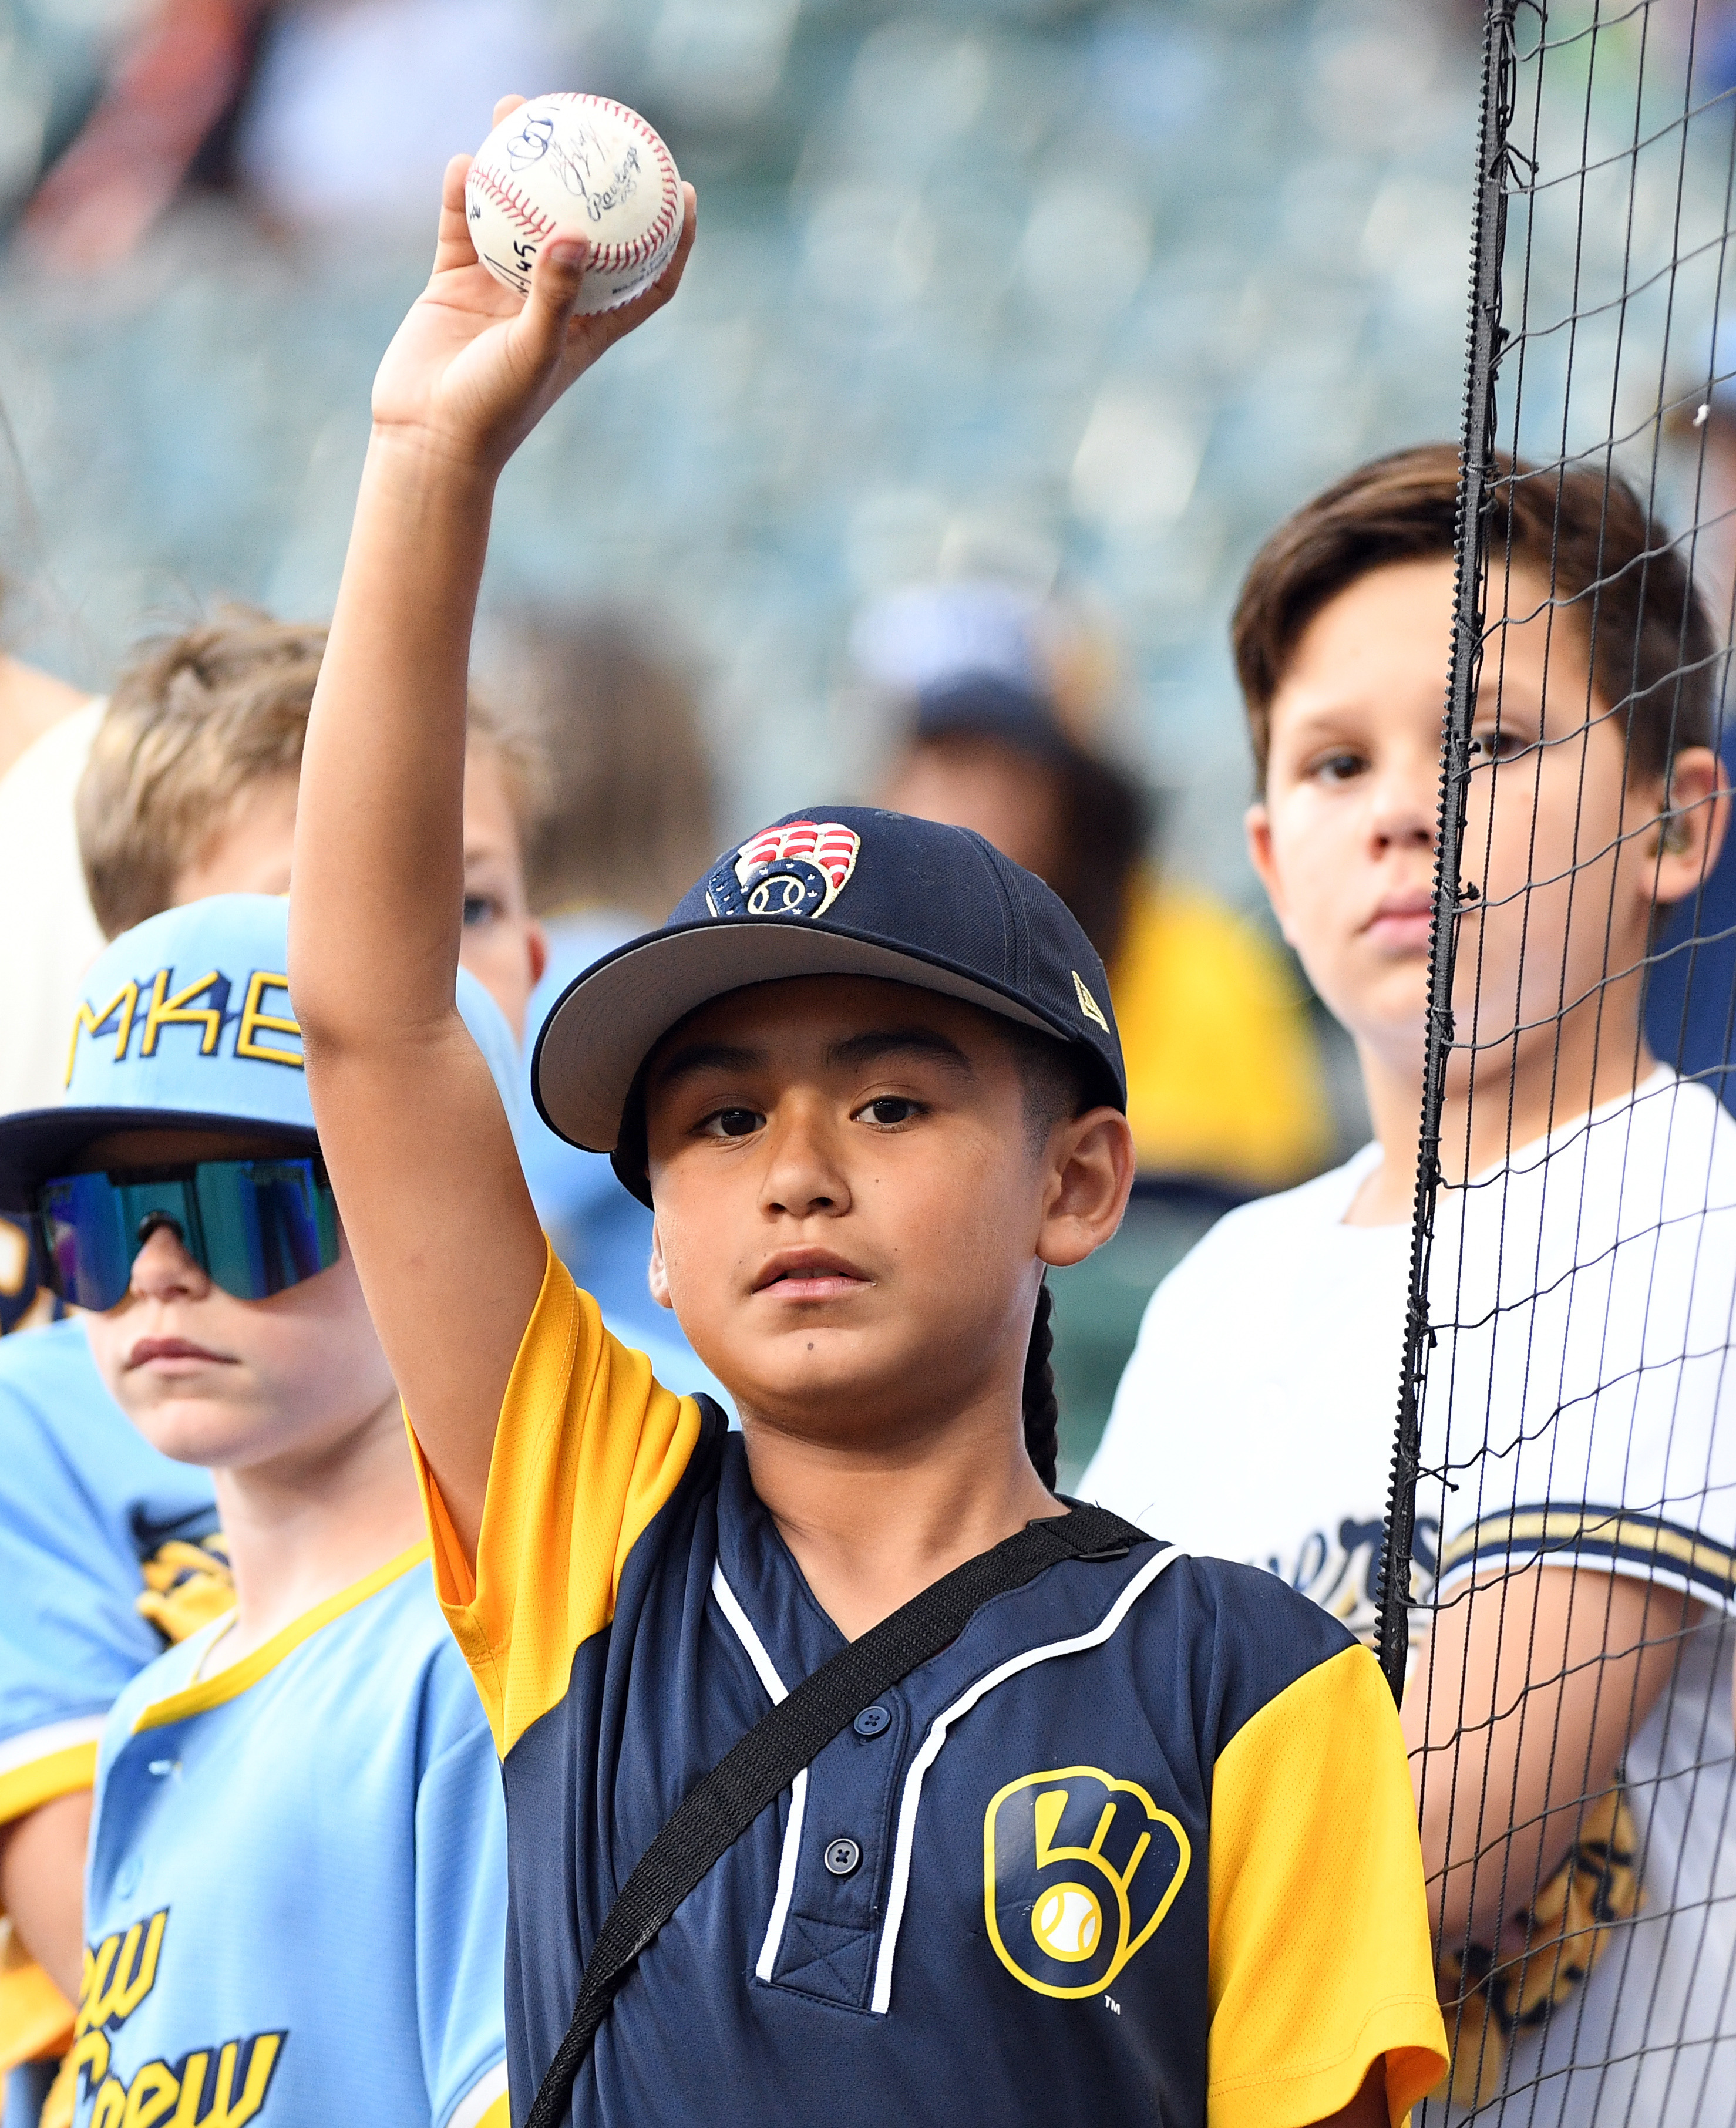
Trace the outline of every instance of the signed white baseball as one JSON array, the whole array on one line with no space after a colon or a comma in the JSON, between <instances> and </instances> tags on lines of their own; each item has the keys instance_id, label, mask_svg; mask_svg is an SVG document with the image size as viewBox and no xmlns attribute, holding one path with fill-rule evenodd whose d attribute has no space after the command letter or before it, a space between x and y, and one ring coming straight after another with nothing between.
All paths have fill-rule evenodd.
<instances>
[{"instance_id":1,"label":"signed white baseball","mask_svg":"<svg viewBox=\"0 0 1736 2128\"><path fill-rule=\"evenodd\" d=\"M513 112L490 134L473 161L465 187L469 230L478 257L497 279L521 295L528 292L531 268L541 243L560 225L581 227L592 245L577 308L587 314L611 310L632 300L659 278L676 249L683 226L683 202L676 165L661 139L641 116L621 104L587 93L557 93L538 96Z\"/></svg>"}]
</instances>

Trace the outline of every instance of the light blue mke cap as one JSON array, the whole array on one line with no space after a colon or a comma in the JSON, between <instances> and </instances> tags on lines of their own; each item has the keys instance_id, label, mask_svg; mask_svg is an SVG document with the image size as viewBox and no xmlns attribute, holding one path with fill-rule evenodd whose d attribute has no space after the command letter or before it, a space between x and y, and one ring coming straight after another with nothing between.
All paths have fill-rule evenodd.
<instances>
[{"instance_id":1,"label":"light blue mke cap","mask_svg":"<svg viewBox=\"0 0 1736 2128\"><path fill-rule=\"evenodd\" d=\"M164 912L113 939L88 971L69 1034L65 1096L57 1106L0 1117L0 1209L25 1209L31 1190L66 1169L90 1141L128 1128L234 1129L281 1133L316 1143L297 1027L287 982L288 902L282 897L233 894L193 902ZM516 1123L517 1064L515 1041L504 1016L480 983L460 970L456 997L462 1016L488 1062L509 1118Z\"/></svg>"}]
</instances>

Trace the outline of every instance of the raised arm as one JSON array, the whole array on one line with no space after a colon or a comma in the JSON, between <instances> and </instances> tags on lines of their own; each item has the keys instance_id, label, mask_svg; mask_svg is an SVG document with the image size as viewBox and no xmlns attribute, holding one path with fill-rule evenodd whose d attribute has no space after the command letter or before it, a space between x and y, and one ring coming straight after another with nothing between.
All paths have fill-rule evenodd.
<instances>
[{"instance_id":1,"label":"raised arm","mask_svg":"<svg viewBox=\"0 0 1736 2128\"><path fill-rule=\"evenodd\" d=\"M619 311L574 318L585 245L578 228L545 242L523 305L479 265L467 230L464 192L467 157L447 169L434 273L383 358L374 386L373 430L340 591L307 734L296 825L289 974L321 1141L369 1307L457 1533L473 1557L500 1402L545 1270L545 1250L494 1085L454 1005L463 903L462 811L466 689L471 632L496 482L511 454L583 368L673 295L691 246L695 213L690 192L681 247L656 287Z\"/></svg>"},{"instance_id":2,"label":"raised arm","mask_svg":"<svg viewBox=\"0 0 1736 2128\"><path fill-rule=\"evenodd\" d=\"M1628 1745L1671 1677L1683 1637L1703 1608L1676 1591L1596 1570L1534 1565L1510 1577L1482 1580L1445 1602L1407 1690L1402 1720L1420 1793L1420 1830L1432 1916L1443 1951L1459 1950L1468 1940L1490 1949L1522 1949L1524 1934L1515 1922L1567 1856L1586 1809L1612 1788Z\"/></svg>"}]
</instances>

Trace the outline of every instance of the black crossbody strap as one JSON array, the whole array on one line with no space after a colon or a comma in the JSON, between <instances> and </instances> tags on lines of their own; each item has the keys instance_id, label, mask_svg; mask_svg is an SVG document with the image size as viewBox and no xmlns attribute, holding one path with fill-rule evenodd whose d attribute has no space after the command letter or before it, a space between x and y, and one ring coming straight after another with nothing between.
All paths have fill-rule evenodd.
<instances>
[{"instance_id":1,"label":"black crossbody strap","mask_svg":"<svg viewBox=\"0 0 1736 2128\"><path fill-rule=\"evenodd\" d=\"M877 1698L950 1645L985 1602L1025 1584L1060 1560L1119 1560L1136 1544L1151 1541L1144 1532L1100 1507L1072 1503L1070 1513L1042 1519L953 1570L834 1656L769 1712L692 1789L634 1868L602 1926L584 1970L571 2023L536 2094L526 2128L554 2128L564 2116L576 2075L617 1990L638 1958L683 1901L763 1811Z\"/></svg>"}]
</instances>

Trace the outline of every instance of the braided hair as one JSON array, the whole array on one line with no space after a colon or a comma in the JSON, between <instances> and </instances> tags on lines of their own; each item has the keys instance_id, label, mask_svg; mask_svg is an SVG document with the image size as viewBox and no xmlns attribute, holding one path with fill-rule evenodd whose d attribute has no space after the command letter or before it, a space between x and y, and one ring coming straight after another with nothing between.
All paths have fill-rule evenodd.
<instances>
[{"instance_id":1,"label":"braided hair","mask_svg":"<svg viewBox=\"0 0 1736 2128\"><path fill-rule=\"evenodd\" d=\"M1044 1486L1053 1492L1057 1481L1058 1411L1051 1358L1053 1347L1052 1296L1045 1280L1039 1287L1025 1361L1022 1396L1024 1434L1027 1455Z\"/></svg>"}]
</instances>

